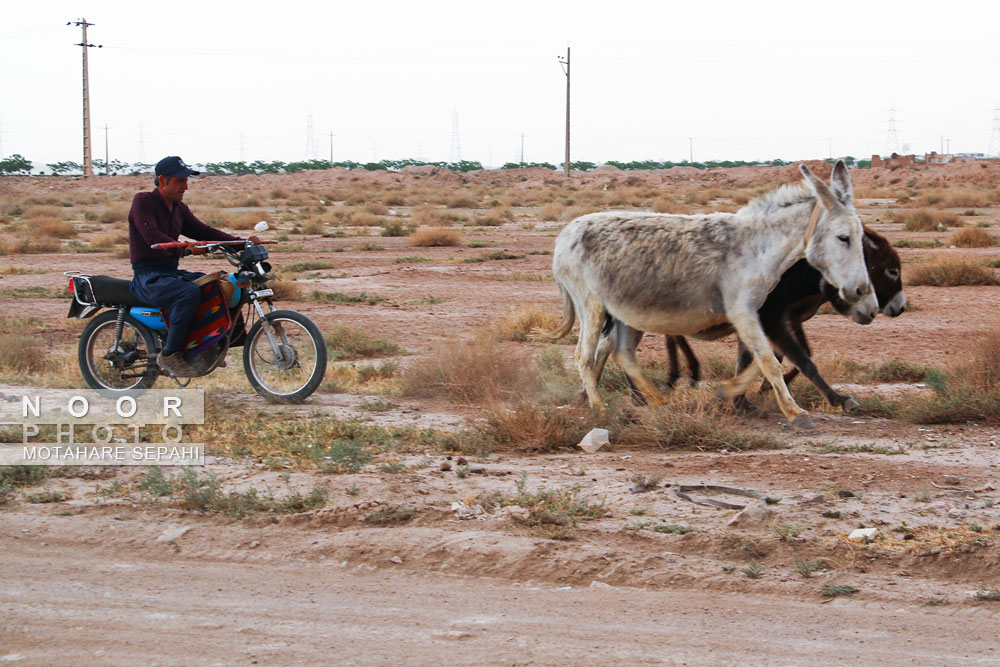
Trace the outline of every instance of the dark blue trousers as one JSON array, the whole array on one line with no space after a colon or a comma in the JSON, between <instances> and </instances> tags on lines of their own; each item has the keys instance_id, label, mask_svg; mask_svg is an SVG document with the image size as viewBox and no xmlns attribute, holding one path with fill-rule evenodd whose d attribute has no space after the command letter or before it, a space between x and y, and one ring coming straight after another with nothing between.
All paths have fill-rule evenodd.
<instances>
[{"instance_id":1,"label":"dark blue trousers","mask_svg":"<svg viewBox=\"0 0 1000 667\"><path fill-rule=\"evenodd\" d=\"M134 276L129 288L133 296L144 303L169 311L169 329L162 353L165 356L173 354L180 350L194 320L195 314L201 303L201 289L192 282L206 274L177 269L176 263L164 262L147 262L133 265Z\"/></svg>"}]
</instances>

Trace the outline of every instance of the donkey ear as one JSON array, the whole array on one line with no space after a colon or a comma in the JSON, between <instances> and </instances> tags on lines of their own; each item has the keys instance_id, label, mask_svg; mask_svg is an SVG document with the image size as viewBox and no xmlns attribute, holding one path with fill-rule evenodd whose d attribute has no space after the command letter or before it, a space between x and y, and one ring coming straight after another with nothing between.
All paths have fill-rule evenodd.
<instances>
[{"instance_id":1,"label":"donkey ear","mask_svg":"<svg viewBox=\"0 0 1000 667\"><path fill-rule=\"evenodd\" d=\"M833 170L831 177L831 188L840 203L846 207L853 206L853 189L847 167L843 160L838 160Z\"/></svg>"},{"instance_id":2,"label":"donkey ear","mask_svg":"<svg viewBox=\"0 0 1000 667\"><path fill-rule=\"evenodd\" d=\"M863 241L864 247L872 251L879 249L879 244L866 232L863 236Z\"/></svg>"},{"instance_id":3,"label":"donkey ear","mask_svg":"<svg viewBox=\"0 0 1000 667\"><path fill-rule=\"evenodd\" d=\"M823 207L829 211L833 211L840 208L840 203L830 188L812 173L803 163L798 166L805 179L805 184L820 201Z\"/></svg>"}]
</instances>

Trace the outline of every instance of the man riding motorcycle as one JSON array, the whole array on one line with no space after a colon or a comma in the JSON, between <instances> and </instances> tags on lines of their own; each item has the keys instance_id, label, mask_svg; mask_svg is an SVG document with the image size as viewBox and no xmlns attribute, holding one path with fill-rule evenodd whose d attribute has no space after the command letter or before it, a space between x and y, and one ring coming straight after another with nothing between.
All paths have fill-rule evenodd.
<instances>
[{"instance_id":1,"label":"man riding motorcycle","mask_svg":"<svg viewBox=\"0 0 1000 667\"><path fill-rule=\"evenodd\" d=\"M238 237L216 229L199 220L182 200L188 185L188 177L201 173L192 169L178 156L168 156L159 161L155 168L155 189L150 192L141 192L135 195L128 218L130 259L134 274L129 290L136 299L169 312L168 322L169 330L164 346L157 359L158 366L175 376L188 377L198 374L182 356L181 349L201 301L201 289L193 282L205 274L178 269L179 258L187 254L202 255L206 251L189 242L186 248L153 250L150 245L177 241L180 235L200 241L243 240ZM259 244L260 238L250 235L249 240Z\"/></svg>"}]
</instances>

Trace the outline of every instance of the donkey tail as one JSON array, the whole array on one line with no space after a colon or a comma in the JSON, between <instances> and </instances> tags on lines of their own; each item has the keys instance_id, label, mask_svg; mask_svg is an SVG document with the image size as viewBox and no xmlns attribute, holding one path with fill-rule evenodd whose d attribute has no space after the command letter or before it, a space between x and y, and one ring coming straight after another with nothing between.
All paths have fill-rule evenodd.
<instances>
[{"instance_id":1,"label":"donkey tail","mask_svg":"<svg viewBox=\"0 0 1000 667\"><path fill-rule=\"evenodd\" d=\"M562 285L557 283L559 287L563 303L563 318L557 329L551 331L538 327L532 328L532 335L540 339L554 341L562 338L570 332L573 326L575 319L575 308L568 292Z\"/></svg>"}]
</instances>

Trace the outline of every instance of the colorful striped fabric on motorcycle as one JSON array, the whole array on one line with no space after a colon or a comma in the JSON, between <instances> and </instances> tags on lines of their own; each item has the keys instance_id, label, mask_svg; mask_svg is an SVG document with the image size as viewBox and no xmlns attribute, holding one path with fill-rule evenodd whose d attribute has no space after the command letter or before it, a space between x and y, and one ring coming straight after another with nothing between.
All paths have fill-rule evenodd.
<instances>
[{"instance_id":1,"label":"colorful striped fabric on motorcycle","mask_svg":"<svg viewBox=\"0 0 1000 667\"><path fill-rule=\"evenodd\" d=\"M197 311L190 331L185 339L182 349L183 358L189 362L200 352L229 334L232 324L229 312L226 307L218 279L199 279L200 287L202 294L202 302ZM164 320L168 321L168 313L164 312ZM211 274L204 278L215 277Z\"/></svg>"}]
</instances>

